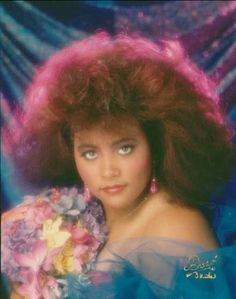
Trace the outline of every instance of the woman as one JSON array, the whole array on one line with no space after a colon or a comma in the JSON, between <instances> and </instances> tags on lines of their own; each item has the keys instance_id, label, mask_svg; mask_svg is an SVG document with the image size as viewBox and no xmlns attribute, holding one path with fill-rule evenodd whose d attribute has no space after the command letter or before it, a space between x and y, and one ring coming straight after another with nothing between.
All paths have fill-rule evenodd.
<instances>
[{"instance_id":1,"label":"woman","mask_svg":"<svg viewBox=\"0 0 236 299\"><path fill-rule=\"evenodd\" d=\"M123 36L112 38L102 33L75 43L52 56L45 65L40 68L26 95L25 108L20 125L13 134L6 134L7 148L16 164L28 182L36 186L83 184L87 197L96 197L102 203L109 231L108 240L98 255L96 276L90 278L100 282L82 290L71 282L70 291L71 299L79 296L79 292L86 298L210 298L231 298L230 287L221 271L212 269L213 273L194 273L193 262L204 271L220 252L223 260L224 252L217 248L221 245L212 229L209 200L213 193L218 193L229 177L234 163L233 147L229 141L229 134L217 103L218 99L209 80L188 59L177 42L163 42L156 44L142 38ZM224 294L219 295L219 281L223 286ZM108 273L108 281L103 277Z\"/></svg>"}]
</instances>

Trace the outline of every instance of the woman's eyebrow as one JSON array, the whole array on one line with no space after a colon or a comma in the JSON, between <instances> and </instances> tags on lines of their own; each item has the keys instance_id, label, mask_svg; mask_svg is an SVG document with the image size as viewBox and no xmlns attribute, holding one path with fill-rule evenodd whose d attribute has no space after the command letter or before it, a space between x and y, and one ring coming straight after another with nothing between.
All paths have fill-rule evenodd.
<instances>
[{"instance_id":1,"label":"woman's eyebrow","mask_svg":"<svg viewBox=\"0 0 236 299\"><path fill-rule=\"evenodd\" d=\"M114 146L117 145L121 143L128 142L136 142L137 140L138 139L131 137L133 138L128 137L126 138L122 138L118 140L117 140L111 144Z\"/></svg>"},{"instance_id":2,"label":"woman's eyebrow","mask_svg":"<svg viewBox=\"0 0 236 299\"><path fill-rule=\"evenodd\" d=\"M128 137L126 138L122 138L117 140L111 143L113 144L110 145L115 146L121 143L128 142L136 142L137 140L136 138L132 138ZM92 148L97 148L100 146L95 145L97 144L89 143L82 143L77 146L77 149Z\"/></svg>"},{"instance_id":3,"label":"woman's eyebrow","mask_svg":"<svg viewBox=\"0 0 236 299\"><path fill-rule=\"evenodd\" d=\"M84 143L86 144L81 144L77 146L78 149L91 148L96 148L98 147L94 144Z\"/></svg>"}]
</instances>

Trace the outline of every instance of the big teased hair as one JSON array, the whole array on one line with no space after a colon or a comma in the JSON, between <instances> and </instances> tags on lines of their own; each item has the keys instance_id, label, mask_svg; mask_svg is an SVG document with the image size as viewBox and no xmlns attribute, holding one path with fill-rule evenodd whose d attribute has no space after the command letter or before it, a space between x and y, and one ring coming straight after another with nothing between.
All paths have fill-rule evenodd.
<instances>
[{"instance_id":1,"label":"big teased hair","mask_svg":"<svg viewBox=\"0 0 236 299\"><path fill-rule=\"evenodd\" d=\"M233 162L233 148L229 141L229 133L224 123L224 119L217 103L218 99L211 81L189 59L177 41L164 41L155 43L141 37L131 37L121 34L113 38L105 33L100 33L77 42L59 51L38 69L35 78L26 93L24 110L20 117L21 125L15 126L13 130L10 125L5 128L5 142L13 160L27 180L36 185L73 185L80 181L75 166L72 153L70 137L72 128L84 126L111 118L119 118L125 115L135 118L144 130L151 146L157 179L160 185L167 189L184 203L193 206L204 205L213 191L224 183L228 176Z\"/></svg>"}]
</instances>

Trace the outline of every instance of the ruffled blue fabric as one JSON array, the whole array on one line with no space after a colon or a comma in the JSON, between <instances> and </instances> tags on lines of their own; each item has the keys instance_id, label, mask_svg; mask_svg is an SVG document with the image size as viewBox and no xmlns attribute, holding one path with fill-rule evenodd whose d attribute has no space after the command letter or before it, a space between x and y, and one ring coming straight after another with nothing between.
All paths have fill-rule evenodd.
<instances>
[{"instance_id":1,"label":"ruffled blue fabric","mask_svg":"<svg viewBox=\"0 0 236 299\"><path fill-rule=\"evenodd\" d=\"M212 215L211 222L214 230L219 241L220 247L216 249L208 251L197 245L186 242L155 237L135 238L110 244L108 248L108 258L103 261L98 262L96 271L90 274L90 281L82 282L75 277L71 277L68 281L68 299L75 299L175 299L236 299L236 293L236 182L236 170L221 194L217 194L211 199L210 208Z\"/></svg>"},{"instance_id":2,"label":"ruffled blue fabric","mask_svg":"<svg viewBox=\"0 0 236 299\"><path fill-rule=\"evenodd\" d=\"M91 277L92 283L81 283L75 278L69 280L69 299L86 299L90 298L97 299L146 299L206 299L210 298L219 299L233 299L236 294L236 246L234 245L209 251L205 251L199 246L185 242L169 240L165 239L148 237L144 238L130 239L125 241L112 244L109 249L110 258L104 261L98 263L98 267L97 271L92 273ZM132 249L128 250L131 244Z\"/></svg>"}]
</instances>

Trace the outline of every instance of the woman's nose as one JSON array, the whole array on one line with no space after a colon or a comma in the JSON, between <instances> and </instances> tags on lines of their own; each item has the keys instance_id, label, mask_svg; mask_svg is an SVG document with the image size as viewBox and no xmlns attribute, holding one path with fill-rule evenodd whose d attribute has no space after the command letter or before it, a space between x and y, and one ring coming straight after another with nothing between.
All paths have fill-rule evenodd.
<instances>
[{"instance_id":1,"label":"woman's nose","mask_svg":"<svg viewBox=\"0 0 236 299\"><path fill-rule=\"evenodd\" d=\"M101 170L102 177L106 178L110 178L115 177L120 175L120 168L118 164L113 158L108 158L110 159L105 159L102 161Z\"/></svg>"}]
</instances>

